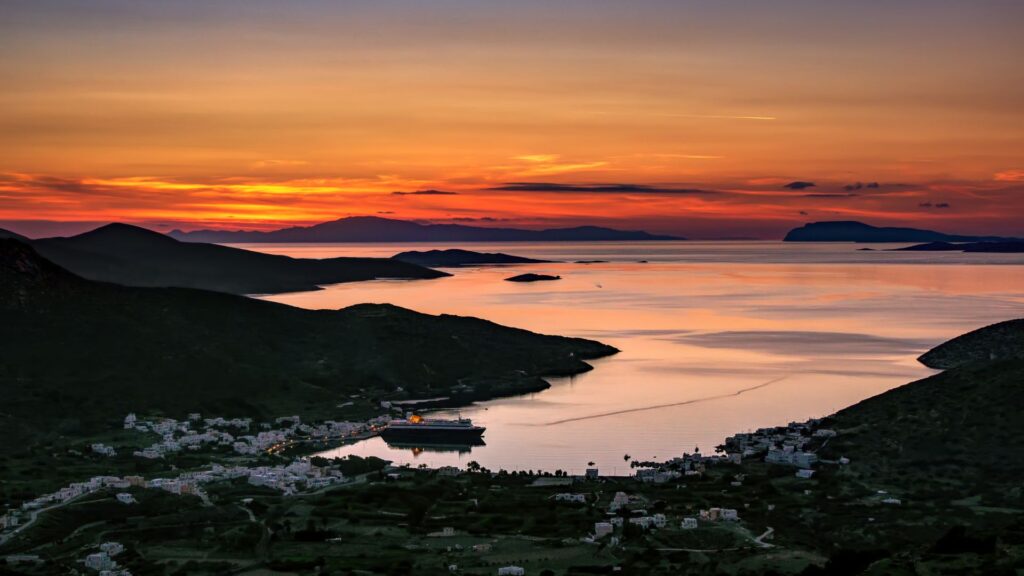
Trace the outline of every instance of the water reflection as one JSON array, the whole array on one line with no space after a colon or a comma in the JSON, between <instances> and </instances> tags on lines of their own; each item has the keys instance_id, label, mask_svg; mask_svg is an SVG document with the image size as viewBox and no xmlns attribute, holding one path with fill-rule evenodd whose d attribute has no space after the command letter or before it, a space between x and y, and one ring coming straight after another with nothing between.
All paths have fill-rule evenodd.
<instances>
[{"instance_id":1,"label":"water reflection","mask_svg":"<svg viewBox=\"0 0 1024 576\"><path fill-rule=\"evenodd\" d=\"M482 447L486 445L483 439L477 438L456 442L445 442L403 441L382 439L388 448L392 450L407 451L415 458L425 453L455 453L461 455L469 454L476 447Z\"/></svg>"}]
</instances>

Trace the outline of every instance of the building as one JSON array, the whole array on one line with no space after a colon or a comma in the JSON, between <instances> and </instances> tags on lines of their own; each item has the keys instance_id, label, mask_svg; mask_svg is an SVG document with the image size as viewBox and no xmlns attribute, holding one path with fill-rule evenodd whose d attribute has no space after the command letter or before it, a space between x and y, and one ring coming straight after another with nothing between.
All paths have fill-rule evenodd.
<instances>
[{"instance_id":1,"label":"building","mask_svg":"<svg viewBox=\"0 0 1024 576\"><path fill-rule=\"evenodd\" d=\"M608 522L596 522L594 528L595 538L602 538L613 533L614 529L613 525Z\"/></svg>"},{"instance_id":2,"label":"building","mask_svg":"<svg viewBox=\"0 0 1024 576\"><path fill-rule=\"evenodd\" d=\"M134 497L131 493L118 493L116 496L117 500L123 504L131 504L138 503Z\"/></svg>"},{"instance_id":3,"label":"building","mask_svg":"<svg viewBox=\"0 0 1024 576\"><path fill-rule=\"evenodd\" d=\"M116 562L112 560L106 552L99 552L88 555L85 560L85 567L98 571L111 570L116 567Z\"/></svg>"},{"instance_id":4,"label":"building","mask_svg":"<svg viewBox=\"0 0 1024 576\"><path fill-rule=\"evenodd\" d=\"M101 551L106 553L108 556L112 557L117 555L124 551L124 546L117 542L107 542L100 545Z\"/></svg>"},{"instance_id":5,"label":"building","mask_svg":"<svg viewBox=\"0 0 1024 576\"><path fill-rule=\"evenodd\" d=\"M681 523L680 528L685 530L696 529L698 525L697 519L692 517L688 517L683 519Z\"/></svg>"},{"instance_id":6,"label":"building","mask_svg":"<svg viewBox=\"0 0 1024 576\"><path fill-rule=\"evenodd\" d=\"M595 480L599 478L599 470L596 468L587 468L585 472L585 478L589 480Z\"/></svg>"},{"instance_id":7,"label":"building","mask_svg":"<svg viewBox=\"0 0 1024 576\"><path fill-rule=\"evenodd\" d=\"M499 568L497 572L498 576L525 576L525 569L521 567L517 566L508 566Z\"/></svg>"},{"instance_id":8,"label":"building","mask_svg":"<svg viewBox=\"0 0 1024 576\"><path fill-rule=\"evenodd\" d=\"M560 502L581 503L586 503L586 498L584 494L574 493L559 493L554 496L555 500Z\"/></svg>"},{"instance_id":9,"label":"building","mask_svg":"<svg viewBox=\"0 0 1024 576\"><path fill-rule=\"evenodd\" d=\"M796 472L795 477L803 479L810 479L814 475L815 471L810 469L801 469Z\"/></svg>"}]
</instances>

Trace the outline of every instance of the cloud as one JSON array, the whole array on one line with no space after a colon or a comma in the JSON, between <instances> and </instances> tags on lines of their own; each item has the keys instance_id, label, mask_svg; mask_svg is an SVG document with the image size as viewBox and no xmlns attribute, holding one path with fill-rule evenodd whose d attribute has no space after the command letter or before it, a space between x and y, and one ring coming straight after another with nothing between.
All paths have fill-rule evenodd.
<instances>
[{"instance_id":1,"label":"cloud","mask_svg":"<svg viewBox=\"0 0 1024 576\"><path fill-rule=\"evenodd\" d=\"M799 210L799 215L801 215L806 216L810 214L806 211L802 210L800 212Z\"/></svg>"},{"instance_id":2,"label":"cloud","mask_svg":"<svg viewBox=\"0 0 1024 576\"><path fill-rule=\"evenodd\" d=\"M808 198L815 198L822 199L833 198L837 199L842 198L848 198L857 197L858 195L854 193L812 193L803 195L803 197Z\"/></svg>"},{"instance_id":3,"label":"cloud","mask_svg":"<svg viewBox=\"0 0 1024 576\"><path fill-rule=\"evenodd\" d=\"M683 188L661 187L637 184L619 183L595 184L566 184L543 182L508 182L498 186L489 188L486 190L524 192L551 192L574 193L604 193L637 194L683 194L687 195L706 194L714 194L714 191L698 189Z\"/></svg>"},{"instance_id":4,"label":"cloud","mask_svg":"<svg viewBox=\"0 0 1024 576\"><path fill-rule=\"evenodd\" d=\"M407 191L395 191L390 194L400 196L413 195L457 195L458 193L449 191L445 191L432 189L425 189L427 190Z\"/></svg>"},{"instance_id":5,"label":"cloud","mask_svg":"<svg viewBox=\"0 0 1024 576\"><path fill-rule=\"evenodd\" d=\"M951 206L950 204L945 202L940 202L942 203L936 203L935 206L936 208L941 209L946 208L950 208Z\"/></svg>"},{"instance_id":6,"label":"cloud","mask_svg":"<svg viewBox=\"0 0 1024 576\"><path fill-rule=\"evenodd\" d=\"M997 181L1010 182L1024 182L1024 169L1011 169L996 173L993 178Z\"/></svg>"},{"instance_id":7,"label":"cloud","mask_svg":"<svg viewBox=\"0 0 1024 576\"><path fill-rule=\"evenodd\" d=\"M923 208L928 209L932 208L941 209L947 209L952 207L948 202L939 202L935 203L929 202L922 202L918 204L918 208Z\"/></svg>"},{"instance_id":8,"label":"cloud","mask_svg":"<svg viewBox=\"0 0 1024 576\"><path fill-rule=\"evenodd\" d=\"M784 185L783 187L793 190L803 190L807 188L814 187L816 183L804 181L794 181Z\"/></svg>"},{"instance_id":9,"label":"cloud","mask_svg":"<svg viewBox=\"0 0 1024 576\"><path fill-rule=\"evenodd\" d=\"M860 190L865 188L870 189L875 189L880 188L880 184L877 182L863 183L858 181L858 182L852 184L848 184L843 186L843 190L850 191Z\"/></svg>"},{"instance_id":10,"label":"cloud","mask_svg":"<svg viewBox=\"0 0 1024 576\"><path fill-rule=\"evenodd\" d=\"M504 222L511 220L506 218L484 217L454 217L449 220L456 222Z\"/></svg>"},{"instance_id":11,"label":"cloud","mask_svg":"<svg viewBox=\"0 0 1024 576\"><path fill-rule=\"evenodd\" d=\"M523 155L514 157L514 159L530 162L542 162L544 163L553 162L559 159L561 155L553 154L531 154L529 155Z\"/></svg>"},{"instance_id":12,"label":"cloud","mask_svg":"<svg viewBox=\"0 0 1024 576\"><path fill-rule=\"evenodd\" d=\"M930 202L922 202L917 205L921 208L930 208L934 205Z\"/></svg>"}]
</instances>

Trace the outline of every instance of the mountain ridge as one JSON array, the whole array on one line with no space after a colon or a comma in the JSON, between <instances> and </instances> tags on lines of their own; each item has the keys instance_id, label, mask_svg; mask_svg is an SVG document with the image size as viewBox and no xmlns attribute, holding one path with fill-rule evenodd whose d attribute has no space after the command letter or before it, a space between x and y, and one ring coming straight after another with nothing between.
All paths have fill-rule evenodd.
<instances>
[{"instance_id":1,"label":"mountain ridge","mask_svg":"<svg viewBox=\"0 0 1024 576\"><path fill-rule=\"evenodd\" d=\"M369 216L348 217L304 227L298 226L272 231L240 231L199 230L188 232L173 229L168 235L179 240L193 242L237 243L258 242L472 242L495 241L517 242L524 241L587 241L684 240L680 237L651 234L640 230L626 231L594 226L582 226L536 230L509 228L467 226L459 224L423 224L410 221Z\"/></svg>"},{"instance_id":2,"label":"mountain ridge","mask_svg":"<svg viewBox=\"0 0 1024 576\"><path fill-rule=\"evenodd\" d=\"M878 227L857 221L824 221L808 223L789 231L784 238L784 242L907 242L994 242L1015 241L1019 239L996 236L980 236L949 234L930 230L899 227Z\"/></svg>"},{"instance_id":3,"label":"mountain ridge","mask_svg":"<svg viewBox=\"0 0 1024 576\"><path fill-rule=\"evenodd\" d=\"M133 286L198 288L238 294L260 294L315 290L326 284L383 278L428 279L444 277L449 274L406 262L383 258L347 258L307 259L268 254L213 244L179 241L169 236L140 227L119 223L112 223L78 235L31 240L19 238L35 248L42 256L85 278Z\"/></svg>"}]
</instances>

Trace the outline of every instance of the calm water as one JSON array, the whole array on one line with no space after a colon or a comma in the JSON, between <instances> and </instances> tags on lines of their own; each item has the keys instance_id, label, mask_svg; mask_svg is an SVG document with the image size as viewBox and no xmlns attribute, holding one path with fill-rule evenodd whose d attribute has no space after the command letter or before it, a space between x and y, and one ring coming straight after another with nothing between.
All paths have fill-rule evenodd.
<instances>
[{"instance_id":1,"label":"calm water","mask_svg":"<svg viewBox=\"0 0 1024 576\"><path fill-rule=\"evenodd\" d=\"M337 308L363 302L387 302L426 312L471 315L540 332L594 338L621 348L621 354L594 362L596 370L570 379L552 379L553 388L534 395L486 402L460 411L487 428L484 445L458 451L423 451L389 446L379 437L334 450L330 454L376 455L401 463L460 466L474 460L492 469L564 469L579 473L593 460L605 472L627 472L624 454L641 459L664 459L698 447L707 453L731 433L823 415L930 373L914 359L929 347L971 329L1024 314L1024 255L867 252L847 244L788 244L765 242L675 242L671 243L495 244L461 246L567 262L535 265L454 269L454 277L427 281L381 281L336 285L321 291L270 296L266 299L308 308ZM256 245L245 248L304 257L387 256L402 250L449 247L420 245ZM561 281L521 284L501 280L523 271L562 275ZM574 260L610 260L599 264L574 264Z\"/></svg>"}]
</instances>

